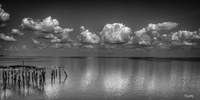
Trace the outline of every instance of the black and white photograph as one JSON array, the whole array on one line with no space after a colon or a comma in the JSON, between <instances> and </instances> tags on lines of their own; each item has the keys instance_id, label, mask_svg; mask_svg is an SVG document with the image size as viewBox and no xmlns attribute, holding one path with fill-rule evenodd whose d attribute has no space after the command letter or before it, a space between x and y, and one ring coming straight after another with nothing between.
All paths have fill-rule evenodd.
<instances>
[{"instance_id":1,"label":"black and white photograph","mask_svg":"<svg viewBox=\"0 0 200 100\"><path fill-rule=\"evenodd\" d=\"M200 100L200 2L191 0L147 0L77 0L0 0L0 100Z\"/></svg>"}]
</instances>

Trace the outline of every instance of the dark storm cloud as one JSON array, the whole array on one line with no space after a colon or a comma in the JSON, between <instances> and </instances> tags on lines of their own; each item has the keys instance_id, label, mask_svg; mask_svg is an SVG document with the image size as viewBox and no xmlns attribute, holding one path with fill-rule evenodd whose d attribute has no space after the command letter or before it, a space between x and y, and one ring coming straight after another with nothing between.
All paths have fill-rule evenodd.
<instances>
[{"instance_id":1,"label":"dark storm cloud","mask_svg":"<svg viewBox=\"0 0 200 100\"><path fill-rule=\"evenodd\" d=\"M113 43L124 43L129 41L130 39L131 32L131 28L128 27L121 23L114 23L112 24L106 24L100 34L101 36L102 42Z\"/></svg>"},{"instance_id":2,"label":"dark storm cloud","mask_svg":"<svg viewBox=\"0 0 200 100\"><path fill-rule=\"evenodd\" d=\"M87 29L86 30L84 26L79 27L81 28L81 32L77 37L79 41L79 42L83 43L87 43L92 44L99 43L100 42L100 38L95 34L91 32Z\"/></svg>"},{"instance_id":3,"label":"dark storm cloud","mask_svg":"<svg viewBox=\"0 0 200 100\"><path fill-rule=\"evenodd\" d=\"M0 39L6 41L11 42L18 41L12 36L8 36L2 33L0 33Z\"/></svg>"}]
</instances>

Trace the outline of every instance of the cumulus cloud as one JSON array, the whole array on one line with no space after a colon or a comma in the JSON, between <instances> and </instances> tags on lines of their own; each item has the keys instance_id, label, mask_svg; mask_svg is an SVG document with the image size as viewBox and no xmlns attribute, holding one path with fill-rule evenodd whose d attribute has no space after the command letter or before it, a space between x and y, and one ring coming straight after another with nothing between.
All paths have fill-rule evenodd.
<instances>
[{"instance_id":1,"label":"cumulus cloud","mask_svg":"<svg viewBox=\"0 0 200 100\"><path fill-rule=\"evenodd\" d=\"M56 37L55 35L53 39L51 39L52 44L53 43L67 43L72 42L72 41L68 33L73 31L73 29L66 29L68 28L64 29L62 33L58 34L56 34Z\"/></svg>"},{"instance_id":2,"label":"cumulus cloud","mask_svg":"<svg viewBox=\"0 0 200 100\"><path fill-rule=\"evenodd\" d=\"M51 33L48 34L39 32L37 32L39 31L35 32L35 36L36 38L49 39L54 39L55 37L55 35Z\"/></svg>"},{"instance_id":3,"label":"cumulus cloud","mask_svg":"<svg viewBox=\"0 0 200 100\"><path fill-rule=\"evenodd\" d=\"M22 21L22 25L21 23L22 28L27 29L39 31L46 32L54 32L55 27L58 27L59 24L57 20L56 19L52 19L50 15L49 17L48 17L41 22L33 22L35 21L31 18L24 18Z\"/></svg>"},{"instance_id":4,"label":"cumulus cloud","mask_svg":"<svg viewBox=\"0 0 200 100\"><path fill-rule=\"evenodd\" d=\"M0 27L5 27L6 25L6 23L1 23L0 21Z\"/></svg>"},{"instance_id":5,"label":"cumulus cloud","mask_svg":"<svg viewBox=\"0 0 200 100\"><path fill-rule=\"evenodd\" d=\"M70 28L64 28L64 29L59 26L59 23L57 19L52 19L50 15L49 17L45 18L41 23L40 21L36 22L31 18L25 18L22 20L22 24L21 25L23 29L27 29L36 31L36 36L37 38L50 39L50 42L57 43L61 43L70 42L72 41L69 36L68 33L72 32L74 30Z\"/></svg>"},{"instance_id":6,"label":"cumulus cloud","mask_svg":"<svg viewBox=\"0 0 200 100\"><path fill-rule=\"evenodd\" d=\"M197 40L200 40L200 33L199 33L196 31L190 32L192 31L180 30L182 31L174 32L170 33L170 40L171 40L173 45L189 45L187 46L196 45L197 44Z\"/></svg>"},{"instance_id":7,"label":"cumulus cloud","mask_svg":"<svg viewBox=\"0 0 200 100\"><path fill-rule=\"evenodd\" d=\"M6 41L13 42L17 40L12 36L8 36L2 33L0 33L0 39Z\"/></svg>"},{"instance_id":8,"label":"cumulus cloud","mask_svg":"<svg viewBox=\"0 0 200 100\"><path fill-rule=\"evenodd\" d=\"M17 29L12 29L11 32L11 34L16 35L21 35L21 36L25 34L21 32Z\"/></svg>"},{"instance_id":9,"label":"cumulus cloud","mask_svg":"<svg viewBox=\"0 0 200 100\"><path fill-rule=\"evenodd\" d=\"M31 18L25 18L22 20L22 24L21 25L23 29L28 29L30 30L39 31L47 33L62 33L66 31L70 31L69 32L73 31L73 29L69 29L69 28L62 29L59 25L59 23L57 19L52 19L52 17L50 16L48 17L42 20L44 21L40 22L36 22Z\"/></svg>"},{"instance_id":10,"label":"cumulus cloud","mask_svg":"<svg viewBox=\"0 0 200 100\"><path fill-rule=\"evenodd\" d=\"M152 37L158 37L156 36L160 35L161 32L160 31L166 30L170 30L176 27L177 27L178 24L173 22L161 22L163 23L153 24L152 23L148 24L149 25L145 28L141 28L143 29L134 32L137 37L139 37L143 34L147 34L151 36Z\"/></svg>"},{"instance_id":11,"label":"cumulus cloud","mask_svg":"<svg viewBox=\"0 0 200 100\"><path fill-rule=\"evenodd\" d=\"M177 27L178 24L173 22L161 22L163 23L151 24L153 23L147 24L149 25L145 28L141 28L143 29L134 32L133 36L130 41L132 41L128 43L130 43L142 45L154 45L163 44L162 41L168 41L169 34L166 34L166 32L161 32L164 31L168 31L176 27Z\"/></svg>"},{"instance_id":12,"label":"cumulus cloud","mask_svg":"<svg viewBox=\"0 0 200 100\"><path fill-rule=\"evenodd\" d=\"M163 23L154 24L150 23L152 24L148 24L148 26L146 28L147 31L151 31L149 30L155 31L168 30L170 30L176 27L177 27L178 24L173 22L161 22Z\"/></svg>"},{"instance_id":13,"label":"cumulus cloud","mask_svg":"<svg viewBox=\"0 0 200 100\"><path fill-rule=\"evenodd\" d=\"M72 47L68 44L66 44L56 43L52 45L51 48L59 49L63 48Z\"/></svg>"},{"instance_id":14,"label":"cumulus cloud","mask_svg":"<svg viewBox=\"0 0 200 100\"><path fill-rule=\"evenodd\" d=\"M10 16L10 14L4 11L5 10L1 8L2 6L0 3L0 20L1 22L5 22L5 21L9 20Z\"/></svg>"},{"instance_id":15,"label":"cumulus cloud","mask_svg":"<svg viewBox=\"0 0 200 100\"><path fill-rule=\"evenodd\" d=\"M198 39L200 39L200 34L197 33L197 31L192 31L194 32L183 30L184 31L180 30L182 31L174 32L172 34L171 39L174 40L180 41L183 40Z\"/></svg>"},{"instance_id":16,"label":"cumulus cloud","mask_svg":"<svg viewBox=\"0 0 200 100\"><path fill-rule=\"evenodd\" d=\"M26 45L22 45L21 50L25 50L28 49Z\"/></svg>"},{"instance_id":17,"label":"cumulus cloud","mask_svg":"<svg viewBox=\"0 0 200 100\"><path fill-rule=\"evenodd\" d=\"M60 35L59 33L56 37L55 35L53 39L51 39L52 44L53 43L63 43L72 42L72 41L68 34L70 32L74 30L69 30L68 29L64 30Z\"/></svg>"},{"instance_id":18,"label":"cumulus cloud","mask_svg":"<svg viewBox=\"0 0 200 100\"><path fill-rule=\"evenodd\" d=\"M150 45L151 39L149 35L145 34L143 34L139 39L139 44L142 45Z\"/></svg>"},{"instance_id":19,"label":"cumulus cloud","mask_svg":"<svg viewBox=\"0 0 200 100\"><path fill-rule=\"evenodd\" d=\"M27 50L28 49L26 45L24 45L20 46L16 47L18 46L11 46L7 48L6 48L3 50L10 51L18 51Z\"/></svg>"},{"instance_id":20,"label":"cumulus cloud","mask_svg":"<svg viewBox=\"0 0 200 100\"><path fill-rule=\"evenodd\" d=\"M32 42L35 44L39 44L40 42L33 38L31 38Z\"/></svg>"},{"instance_id":21,"label":"cumulus cloud","mask_svg":"<svg viewBox=\"0 0 200 100\"><path fill-rule=\"evenodd\" d=\"M35 49L36 48L43 49L47 47L47 45L43 43L42 43L39 41L31 37L32 42Z\"/></svg>"},{"instance_id":22,"label":"cumulus cloud","mask_svg":"<svg viewBox=\"0 0 200 100\"><path fill-rule=\"evenodd\" d=\"M102 40L102 42L113 43L124 43L129 41L130 40L131 30L130 28L121 23L114 23L112 24L106 24L103 29L100 33Z\"/></svg>"},{"instance_id":23,"label":"cumulus cloud","mask_svg":"<svg viewBox=\"0 0 200 100\"><path fill-rule=\"evenodd\" d=\"M15 46L11 46L9 47L4 49L4 50L9 51L17 51L21 50L17 47Z\"/></svg>"},{"instance_id":24,"label":"cumulus cloud","mask_svg":"<svg viewBox=\"0 0 200 100\"><path fill-rule=\"evenodd\" d=\"M56 37L52 34L48 34L43 36L45 37L43 38L50 39L54 39Z\"/></svg>"},{"instance_id":25,"label":"cumulus cloud","mask_svg":"<svg viewBox=\"0 0 200 100\"><path fill-rule=\"evenodd\" d=\"M99 43L100 42L100 38L95 34L94 34L87 29L86 30L84 26L79 27L81 28L81 32L79 36L78 34L78 38L81 43L92 43L90 44Z\"/></svg>"}]
</instances>

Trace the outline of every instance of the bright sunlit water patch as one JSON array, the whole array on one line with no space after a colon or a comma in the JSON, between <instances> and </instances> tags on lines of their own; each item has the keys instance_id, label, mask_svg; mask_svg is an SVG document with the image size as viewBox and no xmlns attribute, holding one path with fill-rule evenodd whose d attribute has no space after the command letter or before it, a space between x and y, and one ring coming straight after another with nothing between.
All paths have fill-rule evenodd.
<instances>
[{"instance_id":1,"label":"bright sunlit water patch","mask_svg":"<svg viewBox=\"0 0 200 100\"><path fill-rule=\"evenodd\" d=\"M125 77L122 77L124 76L120 73L113 73L109 74L105 76L104 85L105 90L106 94L113 96L120 96L122 95L127 91L129 82L129 78Z\"/></svg>"},{"instance_id":2,"label":"bright sunlit water patch","mask_svg":"<svg viewBox=\"0 0 200 100\"><path fill-rule=\"evenodd\" d=\"M47 98L48 99L58 99L59 97L59 92L61 92L60 89L61 91L60 87L61 89L60 85L56 84L55 85L47 84L45 87L45 95Z\"/></svg>"},{"instance_id":3,"label":"bright sunlit water patch","mask_svg":"<svg viewBox=\"0 0 200 100\"><path fill-rule=\"evenodd\" d=\"M7 89L4 91L1 90L1 95L0 93L1 99L2 100L3 100L7 98L8 98L13 95L13 92L11 90Z\"/></svg>"}]
</instances>

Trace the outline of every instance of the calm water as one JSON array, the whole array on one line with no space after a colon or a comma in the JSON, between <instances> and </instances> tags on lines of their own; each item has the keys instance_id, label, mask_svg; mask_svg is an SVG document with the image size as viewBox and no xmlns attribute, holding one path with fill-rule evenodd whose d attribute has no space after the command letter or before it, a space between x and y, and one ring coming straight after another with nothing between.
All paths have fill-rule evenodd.
<instances>
[{"instance_id":1,"label":"calm water","mask_svg":"<svg viewBox=\"0 0 200 100\"><path fill-rule=\"evenodd\" d=\"M189 100L200 100L200 62L196 61L190 61L168 60L151 60L139 59L141 60L126 58L101 58L90 57L86 58L0 58L0 65L10 65L21 64L21 61L24 60L26 65L31 65L44 66L47 68L46 81L44 86L31 85L30 87L24 86L20 86L8 85L7 89L3 91L2 88L2 83L0 87L0 96L1 100L7 99L30 100L56 99L71 100ZM56 82L51 84L50 71L53 66L64 66L64 69L67 71L68 75L67 79L65 81L65 76L62 70L62 78L60 83L56 78ZM0 74L2 75L2 71ZM2 78L0 81L2 82Z\"/></svg>"}]
</instances>

